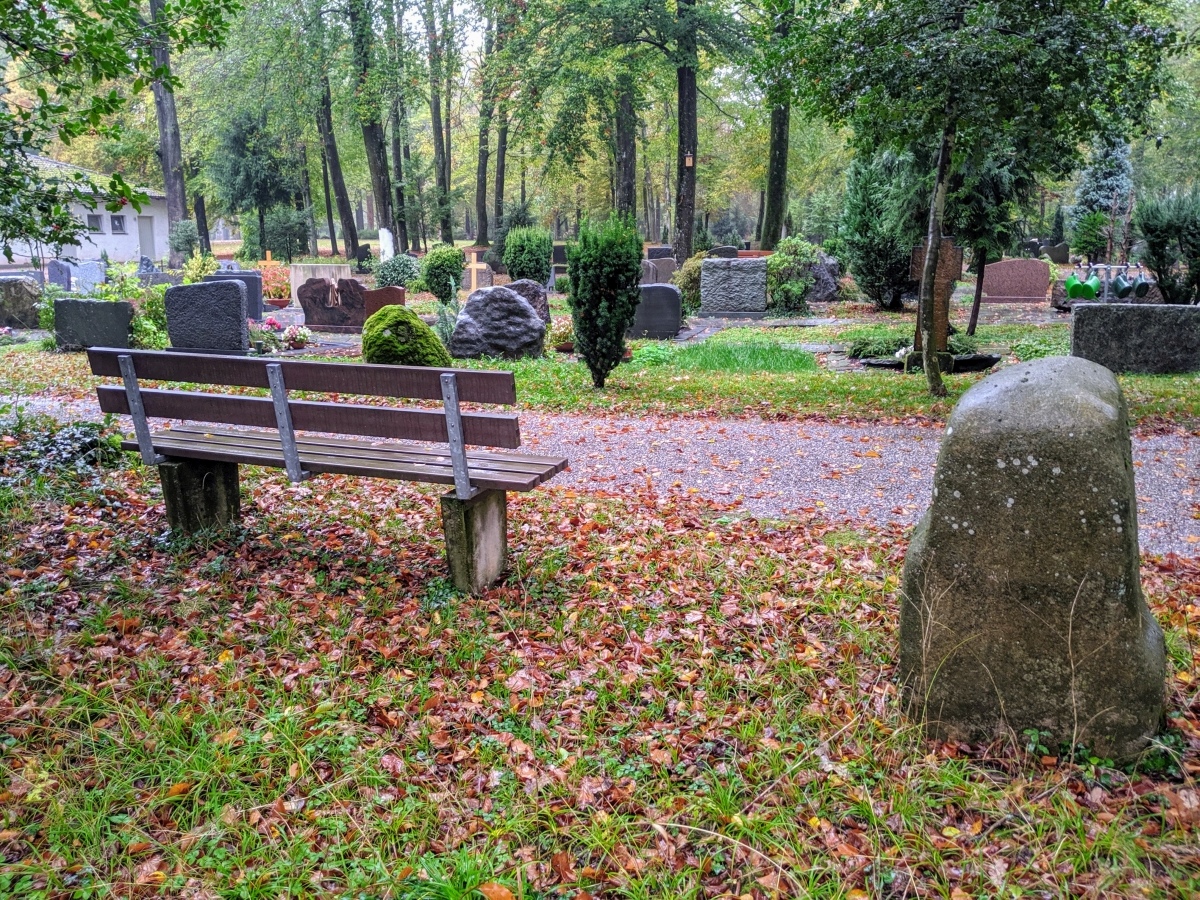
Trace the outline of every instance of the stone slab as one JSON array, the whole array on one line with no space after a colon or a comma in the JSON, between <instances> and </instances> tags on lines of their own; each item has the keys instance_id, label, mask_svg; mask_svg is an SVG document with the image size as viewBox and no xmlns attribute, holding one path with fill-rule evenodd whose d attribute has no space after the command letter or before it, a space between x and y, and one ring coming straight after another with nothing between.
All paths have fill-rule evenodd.
<instances>
[{"instance_id":1,"label":"stone slab","mask_svg":"<svg viewBox=\"0 0 1200 900\"><path fill-rule=\"evenodd\" d=\"M130 328L134 313L132 304L127 301L94 300L68 297L55 300L55 337L58 348L62 350L81 350L90 347L105 347L128 348Z\"/></svg>"},{"instance_id":2,"label":"stone slab","mask_svg":"<svg viewBox=\"0 0 1200 900\"><path fill-rule=\"evenodd\" d=\"M1116 373L1153 374L1176 374L1200 371L1200 307L1169 305L1076 303L1072 307L1071 355L1095 362Z\"/></svg>"},{"instance_id":3,"label":"stone slab","mask_svg":"<svg viewBox=\"0 0 1200 900\"><path fill-rule=\"evenodd\" d=\"M178 350L199 350L238 354L244 354L250 350L247 309L247 292L245 283L239 280L223 279L215 281L169 287L166 292L165 299L168 334L172 348Z\"/></svg>"},{"instance_id":4,"label":"stone slab","mask_svg":"<svg viewBox=\"0 0 1200 900\"><path fill-rule=\"evenodd\" d=\"M97 285L105 283L107 279L105 265L100 261L85 261L71 264L72 269L71 274L72 289L74 293L84 295L89 294L95 289Z\"/></svg>"},{"instance_id":5,"label":"stone slab","mask_svg":"<svg viewBox=\"0 0 1200 900\"><path fill-rule=\"evenodd\" d=\"M674 248L670 246L654 246L647 248L647 258L651 260L674 259Z\"/></svg>"},{"instance_id":6,"label":"stone slab","mask_svg":"<svg viewBox=\"0 0 1200 900\"><path fill-rule=\"evenodd\" d=\"M984 301L994 303L1018 303L1045 302L1050 286L1050 266L1044 260L1030 258L1001 259L985 267L983 290Z\"/></svg>"},{"instance_id":7,"label":"stone slab","mask_svg":"<svg viewBox=\"0 0 1200 900\"><path fill-rule=\"evenodd\" d=\"M701 266L701 307L699 314L704 317L723 318L755 318L765 316L767 307L767 260L763 258L705 258Z\"/></svg>"},{"instance_id":8,"label":"stone slab","mask_svg":"<svg viewBox=\"0 0 1200 900\"><path fill-rule=\"evenodd\" d=\"M323 278L335 284L339 279L352 277L351 265L347 264L309 264L293 263L290 267L291 299L293 303L299 303L298 288L312 278Z\"/></svg>"},{"instance_id":9,"label":"stone slab","mask_svg":"<svg viewBox=\"0 0 1200 900\"><path fill-rule=\"evenodd\" d=\"M256 270L242 271L229 271L208 275L203 278L203 282L211 282L223 280L233 280L240 281L245 284L247 291L247 311L248 317L257 320L262 320L264 308L262 274Z\"/></svg>"},{"instance_id":10,"label":"stone slab","mask_svg":"<svg viewBox=\"0 0 1200 900\"><path fill-rule=\"evenodd\" d=\"M366 320L365 285L353 278L341 278L332 289L327 279L313 278L300 287L299 300L305 314L305 322L308 327L316 329L332 328L361 330Z\"/></svg>"},{"instance_id":11,"label":"stone slab","mask_svg":"<svg viewBox=\"0 0 1200 900\"><path fill-rule=\"evenodd\" d=\"M707 255L708 258L724 259L736 259L739 255L739 248L729 245L725 245L712 248Z\"/></svg>"},{"instance_id":12,"label":"stone slab","mask_svg":"<svg viewBox=\"0 0 1200 900\"><path fill-rule=\"evenodd\" d=\"M72 267L63 260L53 259L47 263L47 274L50 283L66 291L70 291L72 287Z\"/></svg>"},{"instance_id":13,"label":"stone slab","mask_svg":"<svg viewBox=\"0 0 1200 900\"><path fill-rule=\"evenodd\" d=\"M398 286L389 286L363 292L365 318L369 318L385 306L392 305L406 305L406 289Z\"/></svg>"},{"instance_id":14,"label":"stone slab","mask_svg":"<svg viewBox=\"0 0 1200 900\"><path fill-rule=\"evenodd\" d=\"M674 339L680 331L682 318L681 313L682 302L680 290L672 284L651 284L642 286L639 302L636 308L634 320L625 336L631 338Z\"/></svg>"}]
</instances>

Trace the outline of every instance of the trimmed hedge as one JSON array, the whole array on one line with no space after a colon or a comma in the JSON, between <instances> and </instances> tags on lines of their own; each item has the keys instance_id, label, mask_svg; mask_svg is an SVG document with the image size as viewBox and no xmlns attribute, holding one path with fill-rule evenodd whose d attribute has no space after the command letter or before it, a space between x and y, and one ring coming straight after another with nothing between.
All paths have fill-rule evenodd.
<instances>
[{"instance_id":1,"label":"trimmed hedge","mask_svg":"<svg viewBox=\"0 0 1200 900\"><path fill-rule=\"evenodd\" d=\"M550 276L553 245L549 230L533 227L512 228L507 234L503 258L504 264L512 281L527 279L543 285L547 283Z\"/></svg>"},{"instance_id":2,"label":"trimmed hedge","mask_svg":"<svg viewBox=\"0 0 1200 900\"><path fill-rule=\"evenodd\" d=\"M624 352L624 334L633 321L640 296L642 241L632 220L613 215L602 225L587 223L580 229L579 242L568 248L569 301L575 330L575 350L587 364L596 388L603 388L608 375L620 361Z\"/></svg>"}]
</instances>

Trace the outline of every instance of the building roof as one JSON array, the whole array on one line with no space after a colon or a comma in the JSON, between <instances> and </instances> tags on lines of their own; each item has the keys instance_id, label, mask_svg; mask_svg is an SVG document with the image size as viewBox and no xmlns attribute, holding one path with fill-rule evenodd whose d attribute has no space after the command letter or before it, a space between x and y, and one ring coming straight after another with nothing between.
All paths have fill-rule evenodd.
<instances>
[{"instance_id":1,"label":"building roof","mask_svg":"<svg viewBox=\"0 0 1200 900\"><path fill-rule=\"evenodd\" d=\"M29 154L29 159L37 169L48 174L81 174L91 179L107 180L109 176L91 169L36 154ZM137 185L131 185L134 189L142 192L151 198L160 199L165 199L165 193L160 190Z\"/></svg>"}]
</instances>

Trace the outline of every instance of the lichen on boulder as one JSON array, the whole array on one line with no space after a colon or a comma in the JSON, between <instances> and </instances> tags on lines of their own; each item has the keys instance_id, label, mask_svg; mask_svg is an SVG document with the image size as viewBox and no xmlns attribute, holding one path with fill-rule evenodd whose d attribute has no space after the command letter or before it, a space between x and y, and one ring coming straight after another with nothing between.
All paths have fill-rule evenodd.
<instances>
[{"instance_id":1,"label":"lichen on boulder","mask_svg":"<svg viewBox=\"0 0 1200 900\"><path fill-rule=\"evenodd\" d=\"M451 360L445 348L430 327L423 322L413 311L403 306L391 305L385 307L367 319L363 327L362 354L365 362L375 364L439 367L451 367Z\"/></svg>"}]
</instances>

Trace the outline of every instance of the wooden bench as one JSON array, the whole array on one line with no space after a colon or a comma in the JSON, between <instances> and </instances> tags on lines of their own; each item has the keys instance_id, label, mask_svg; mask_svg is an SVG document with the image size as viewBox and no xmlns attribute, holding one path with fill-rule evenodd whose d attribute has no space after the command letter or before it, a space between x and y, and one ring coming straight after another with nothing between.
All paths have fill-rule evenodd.
<instances>
[{"instance_id":1,"label":"wooden bench","mask_svg":"<svg viewBox=\"0 0 1200 900\"><path fill-rule=\"evenodd\" d=\"M516 415L460 411L458 403L515 404L515 380L512 372L439 369L101 348L91 348L87 353L93 374L121 378L123 384L97 387L101 411L132 416L135 434L122 448L140 451L144 464L158 465L170 528L188 533L235 523L240 513L238 465L282 468L295 483L318 473L335 473L455 486L441 501L448 562L455 586L476 593L494 582L504 570L506 552L507 491L530 491L566 468L568 459L509 452L522 444ZM442 401L442 409L360 405L333 397L324 401L290 399L291 391ZM140 387L142 380L269 389L269 397ZM220 428L185 426L150 429L150 417L240 427ZM468 451L467 446L505 448L499 451ZM417 441L424 444L398 444L394 440Z\"/></svg>"}]
</instances>

